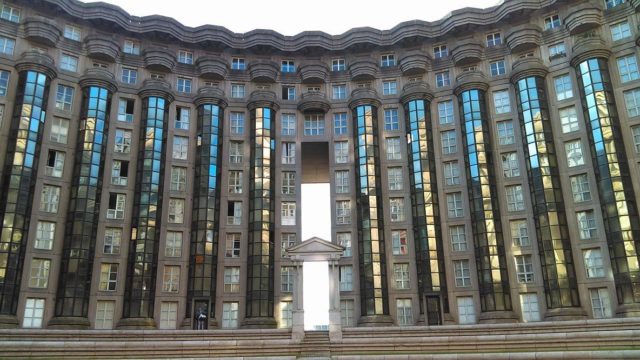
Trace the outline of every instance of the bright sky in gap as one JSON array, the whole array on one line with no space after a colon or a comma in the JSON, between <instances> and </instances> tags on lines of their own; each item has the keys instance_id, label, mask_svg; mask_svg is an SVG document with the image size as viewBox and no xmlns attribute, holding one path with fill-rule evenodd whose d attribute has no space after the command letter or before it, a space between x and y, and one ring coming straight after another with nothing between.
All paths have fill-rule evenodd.
<instances>
[{"instance_id":1,"label":"bright sky in gap","mask_svg":"<svg viewBox=\"0 0 640 360\"><path fill-rule=\"evenodd\" d=\"M304 31L320 30L335 36L355 27L370 27L382 30L389 30L401 22L413 20L435 21L444 17L453 10L469 7L484 8L496 5L502 1L495 0L401 0L387 3L382 1L368 0L321 0L317 1L265 0L246 0L242 1L224 0L205 1L201 0L108 0L104 2L119 6L130 14L135 16L160 15L171 17L188 26L194 27L207 24L223 26L234 32L242 33L257 29L271 29L285 35L294 35Z\"/></svg>"}]
</instances>

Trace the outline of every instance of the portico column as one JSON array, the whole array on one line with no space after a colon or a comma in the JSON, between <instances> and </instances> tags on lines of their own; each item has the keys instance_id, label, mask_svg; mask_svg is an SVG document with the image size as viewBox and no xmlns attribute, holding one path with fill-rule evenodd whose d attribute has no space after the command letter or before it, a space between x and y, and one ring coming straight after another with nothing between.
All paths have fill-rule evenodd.
<instances>
[{"instance_id":1,"label":"portico column","mask_svg":"<svg viewBox=\"0 0 640 360\"><path fill-rule=\"evenodd\" d=\"M292 336L292 340L302 340L304 337L304 319L303 276L303 260L296 259L294 263L295 269L295 279L294 288L293 305Z\"/></svg>"},{"instance_id":2,"label":"portico column","mask_svg":"<svg viewBox=\"0 0 640 360\"><path fill-rule=\"evenodd\" d=\"M329 280L329 336L331 341L342 338L341 323L340 300L339 283L339 268L337 259L331 259L328 264Z\"/></svg>"}]
</instances>

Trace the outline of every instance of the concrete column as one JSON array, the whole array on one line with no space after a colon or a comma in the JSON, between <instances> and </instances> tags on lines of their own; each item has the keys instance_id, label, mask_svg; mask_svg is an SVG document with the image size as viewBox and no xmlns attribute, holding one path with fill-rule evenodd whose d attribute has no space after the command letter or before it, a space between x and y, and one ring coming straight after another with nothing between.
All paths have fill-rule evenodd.
<instances>
[{"instance_id":1,"label":"concrete column","mask_svg":"<svg viewBox=\"0 0 640 360\"><path fill-rule=\"evenodd\" d=\"M299 260L295 262L295 269L296 267L295 275L293 303L293 308L292 339L302 341L304 337L304 309L303 286L303 260Z\"/></svg>"},{"instance_id":2,"label":"concrete column","mask_svg":"<svg viewBox=\"0 0 640 360\"><path fill-rule=\"evenodd\" d=\"M339 282L339 269L337 260L330 260L328 268L329 274L329 333L330 341L338 340L342 338L341 323L340 301Z\"/></svg>"}]
</instances>

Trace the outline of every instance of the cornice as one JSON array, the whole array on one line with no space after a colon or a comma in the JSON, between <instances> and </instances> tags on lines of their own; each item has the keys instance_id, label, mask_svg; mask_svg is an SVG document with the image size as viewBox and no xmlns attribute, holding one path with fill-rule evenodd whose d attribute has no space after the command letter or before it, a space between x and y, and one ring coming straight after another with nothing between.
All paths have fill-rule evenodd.
<instances>
[{"instance_id":1,"label":"cornice","mask_svg":"<svg viewBox=\"0 0 640 360\"><path fill-rule=\"evenodd\" d=\"M158 15L140 17L131 15L119 7L101 2L91 3L84 3L77 0L41 0L49 6L57 7L59 11L77 19L87 21L97 20L109 22L122 29L123 33L132 34L163 34L181 42L189 44L204 43L215 43L238 50L247 49L257 46L268 47L287 52L297 51L307 48L321 48L331 51L341 51L358 44L370 44L376 46L391 46L402 41L417 38L432 38L441 37L462 26L490 26L505 18L515 15L520 16L527 11L539 10L562 0L505 0L500 4L486 9L466 8L453 11L443 18L432 22L417 20L403 22L388 30L380 30L368 27L355 28L337 36L318 31L306 31L289 37L271 30L255 30L244 33L235 33L221 26L209 25L194 27L188 27L171 18Z\"/></svg>"}]
</instances>

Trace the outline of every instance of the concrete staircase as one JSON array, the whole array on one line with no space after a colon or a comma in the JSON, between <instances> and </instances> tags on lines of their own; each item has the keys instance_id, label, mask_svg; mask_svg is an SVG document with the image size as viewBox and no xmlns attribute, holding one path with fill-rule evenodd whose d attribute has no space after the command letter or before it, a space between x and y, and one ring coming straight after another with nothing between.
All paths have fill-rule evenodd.
<instances>
[{"instance_id":1,"label":"concrete staircase","mask_svg":"<svg viewBox=\"0 0 640 360\"><path fill-rule=\"evenodd\" d=\"M299 358L308 359L331 359L331 354L329 332L327 331L305 331L305 335L302 344Z\"/></svg>"}]
</instances>

